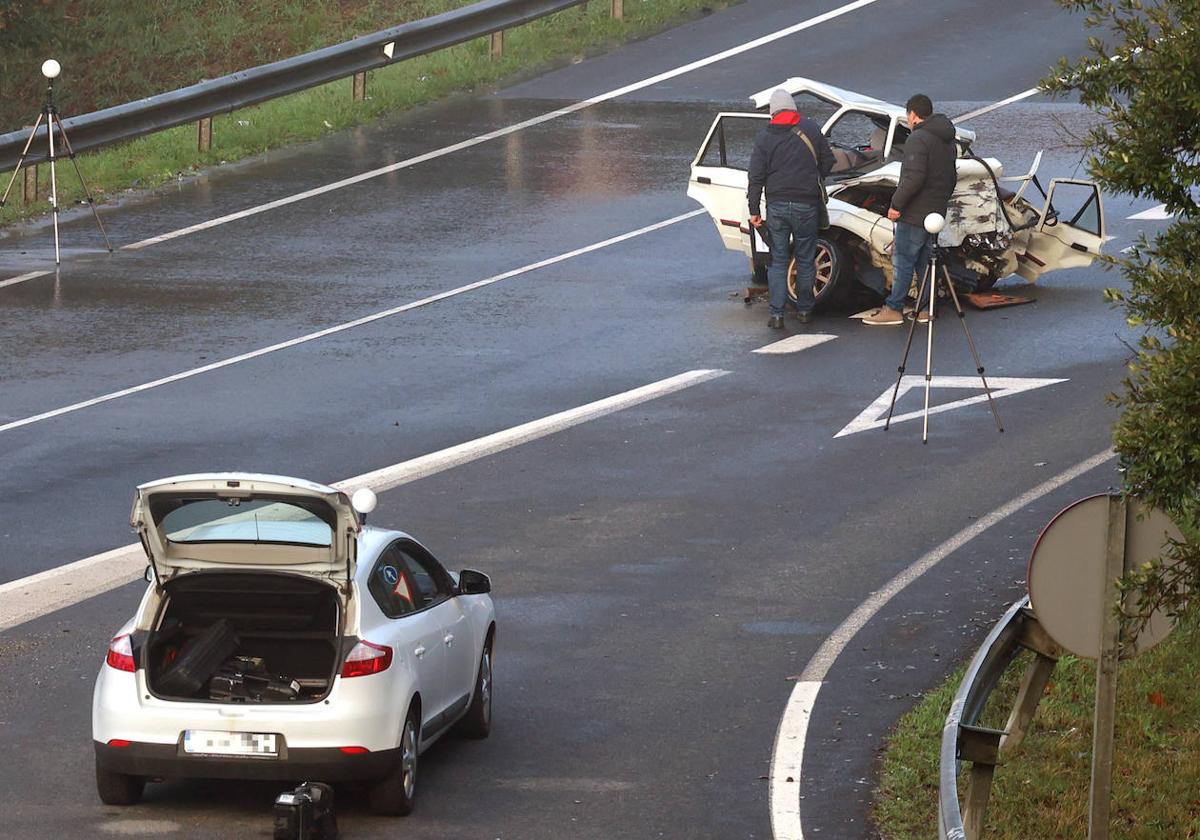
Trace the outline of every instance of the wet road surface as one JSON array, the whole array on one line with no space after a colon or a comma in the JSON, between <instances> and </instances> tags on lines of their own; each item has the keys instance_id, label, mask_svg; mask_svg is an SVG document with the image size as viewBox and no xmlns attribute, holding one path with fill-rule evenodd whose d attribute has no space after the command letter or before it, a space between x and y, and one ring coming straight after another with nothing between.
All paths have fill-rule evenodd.
<instances>
[{"instance_id":1,"label":"wet road surface","mask_svg":"<svg viewBox=\"0 0 1200 840\"><path fill-rule=\"evenodd\" d=\"M127 507L135 484L174 473L238 468L336 481L697 368L726 369L725 377L384 493L374 520L416 533L449 565L491 573L498 613L497 726L488 742L446 741L425 754L418 812L399 826L409 837L770 837L766 782L773 740L791 683L828 633L867 595L948 534L1107 445L1113 413L1103 396L1118 385L1129 331L1098 294L1113 278L1093 269L1054 273L1036 287L1016 287L1036 304L967 316L990 375L1066 378L1068 382L998 401L1008 432L997 436L984 405L937 415L928 447L913 422L835 440L833 436L893 382L903 331L870 329L829 312L807 329L839 338L793 356L752 355L771 339L763 305L743 306L744 258L723 249L704 215L450 298L250 360L0 432L0 581L16 579L130 542ZM1083 48L1079 23L1045 4L881 3L643 91L420 165L142 250L100 255L89 218L63 226L72 250L59 274L2 289L1 426L272 345L562 254L695 210L684 194L688 166L715 113L788 75L808 75L897 102L923 88L951 115L1029 88L1059 54ZM20 836L263 836L277 785L173 784L151 787L146 805L124 810L99 806L91 789L90 687L108 637L133 609L141 589L133 584L0 634L0 743L10 762L0 800ZM1031 535L1064 503L1116 480L1098 469L986 533L891 603L836 663L813 717L802 792L806 836L870 838L867 809L878 740L918 693L943 675L1019 591ZM490 95L459 98L198 178L104 213L115 244L134 242L440 148L750 40L835 5L761 1L735 7L645 41ZM1077 164L1056 130L1088 119L1076 105L1029 102L975 121L979 150L1021 173L1045 146L1044 175L1071 175ZM0 242L2 277L46 265L49 232L34 229ZM938 322L935 373L974 372L956 324ZM347 837L388 836L397 823L370 817L350 789L343 825ZM1113 248L1133 241L1128 201L1105 197ZM904 61L903 43L936 32L939 58Z\"/></svg>"}]
</instances>

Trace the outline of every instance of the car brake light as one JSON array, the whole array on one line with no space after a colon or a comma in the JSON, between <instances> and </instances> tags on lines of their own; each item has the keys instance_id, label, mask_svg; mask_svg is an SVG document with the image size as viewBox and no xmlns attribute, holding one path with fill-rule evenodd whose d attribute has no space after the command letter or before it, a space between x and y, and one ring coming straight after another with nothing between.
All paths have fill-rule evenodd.
<instances>
[{"instance_id":1,"label":"car brake light","mask_svg":"<svg viewBox=\"0 0 1200 840\"><path fill-rule=\"evenodd\" d=\"M129 634L123 634L113 638L108 648L106 663L114 669L131 673L135 671L135 666Z\"/></svg>"},{"instance_id":2,"label":"car brake light","mask_svg":"<svg viewBox=\"0 0 1200 840\"><path fill-rule=\"evenodd\" d=\"M340 675L345 678L375 674L384 671L390 666L393 656L393 649L388 646L374 644L364 640L360 640L347 656Z\"/></svg>"},{"instance_id":3,"label":"car brake light","mask_svg":"<svg viewBox=\"0 0 1200 840\"><path fill-rule=\"evenodd\" d=\"M369 753L367 748L360 746L345 746L339 748L340 752L349 755L357 755Z\"/></svg>"},{"instance_id":4,"label":"car brake light","mask_svg":"<svg viewBox=\"0 0 1200 840\"><path fill-rule=\"evenodd\" d=\"M112 739L106 744L110 747L119 748L129 747L132 743L128 740L124 739Z\"/></svg>"}]
</instances>

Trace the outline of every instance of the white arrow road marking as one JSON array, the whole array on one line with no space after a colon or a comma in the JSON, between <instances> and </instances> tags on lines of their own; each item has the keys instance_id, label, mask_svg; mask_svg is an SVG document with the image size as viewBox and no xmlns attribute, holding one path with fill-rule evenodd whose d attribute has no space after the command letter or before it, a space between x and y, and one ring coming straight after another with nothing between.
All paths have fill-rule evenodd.
<instances>
[{"instance_id":1,"label":"white arrow road marking","mask_svg":"<svg viewBox=\"0 0 1200 840\"><path fill-rule=\"evenodd\" d=\"M663 397L726 375L729 371L699 368L461 444L335 483L334 487L350 493L362 486L381 492L453 468L622 410ZM141 546L135 543L0 585L0 632L51 612L101 594L135 580L143 573L147 560Z\"/></svg>"},{"instance_id":2,"label":"white arrow road marking","mask_svg":"<svg viewBox=\"0 0 1200 840\"><path fill-rule=\"evenodd\" d=\"M838 336L830 334L815 334L807 334L795 335L769 344L751 351L756 354L788 354L806 350L837 338Z\"/></svg>"},{"instance_id":3,"label":"white arrow road marking","mask_svg":"<svg viewBox=\"0 0 1200 840\"><path fill-rule=\"evenodd\" d=\"M1165 203L1126 217L1129 220L1165 220L1173 218L1173 214L1167 211Z\"/></svg>"},{"instance_id":4,"label":"white arrow road marking","mask_svg":"<svg viewBox=\"0 0 1200 840\"><path fill-rule=\"evenodd\" d=\"M836 434L836 438L884 426L894 387L890 386L852 421ZM1066 379L1048 379L1003 377L987 379L995 399L1067 381ZM967 388L983 390L979 376L932 376L931 388ZM930 407L929 414L940 413L986 401L987 393L980 393L973 396ZM924 377L920 375L905 375L901 381L896 403L910 390L924 387ZM913 411L892 416L892 424L923 417L924 411Z\"/></svg>"}]
</instances>

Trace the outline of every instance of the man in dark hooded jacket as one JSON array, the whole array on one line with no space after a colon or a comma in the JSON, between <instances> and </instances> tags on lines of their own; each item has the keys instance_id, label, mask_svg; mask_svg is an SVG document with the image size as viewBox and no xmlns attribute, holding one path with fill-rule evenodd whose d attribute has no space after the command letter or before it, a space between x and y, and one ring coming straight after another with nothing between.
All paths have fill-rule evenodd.
<instances>
[{"instance_id":1,"label":"man in dark hooded jacket","mask_svg":"<svg viewBox=\"0 0 1200 840\"><path fill-rule=\"evenodd\" d=\"M884 306L864 319L864 323L871 325L899 325L904 323L903 308L915 274L920 279L928 262L932 241L924 226L924 218L931 213L945 214L957 181L955 129L953 123L942 114L934 114L931 100L925 94L915 94L906 104L911 133L904 145L904 155L899 182L887 215L895 224L892 257L894 276L892 288ZM920 313L919 319L923 321L927 313Z\"/></svg>"},{"instance_id":2,"label":"man in dark hooded jacket","mask_svg":"<svg viewBox=\"0 0 1200 840\"><path fill-rule=\"evenodd\" d=\"M762 227L761 198L764 188L767 194L767 216L765 222L771 238L771 261L768 271L770 303L769 328L783 329L784 306L787 299L787 279L789 260L789 239L793 242L796 265L796 307L800 323L809 323L814 302L815 258L823 180L835 165L832 150L815 119L801 117L793 98L786 90L776 89L769 99L770 121L757 135L748 170L748 201L750 221L755 227Z\"/></svg>"}]
</instances>

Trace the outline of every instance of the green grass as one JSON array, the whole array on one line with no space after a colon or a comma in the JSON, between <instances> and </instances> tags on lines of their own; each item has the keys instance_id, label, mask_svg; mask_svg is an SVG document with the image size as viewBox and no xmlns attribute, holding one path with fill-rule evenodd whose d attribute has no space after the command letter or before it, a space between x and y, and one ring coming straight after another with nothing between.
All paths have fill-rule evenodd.
<instances>
[{"instance_id":1,"label":"green grass","mask_svg":"<svg viewBox=\"0 0 1200 840\"><path fill-rule=\"evenodd\" d=\"M1200 837L1200 620L1192 619L1182 624L1162 645L1138 658L1121 664L1119 673L1112 832L1113 840L1151 840ZM996 772L985 832L987 840L1029 840L1033 838L1086 838L1095 672L1093 663L1066 656L1058 663L1027 738ZM873 813L882 836L888 840L915 840L936 837L938 761L941 727L963 671L959 669L949 680L930 693L897 724L885 754ZM1002 729L1025 661L1023 657L1009 670L985 712L983 725ZM965 790L965 778L960 778L960 792Z\"/></svg>"},{"instance_id":2,"label":"green grass","mask_svg":"<svg viewBox=\"0 0 1200 840\"><path fill-rule=\"evenodd\" d=\"M212 149L206 153L196 151L196 125L181 126L128 143L79 155L79 164L93 194L99 202L130 189L148 189L222 162L238 160L272 149L314 138L427 102L454 92L469 90L595 53L626 40L652 33L711 9L729 5L708 0L626 0L624 22L611 20L608 1L596 0L586 7L567 10L506 33L503 59L491 60L486 37L367 74L367 102L352 102L349 78L214 119ZM300 46L295 53L321 45L321 19L304 18L306 3L296 0L291 6L261 0L250 7L271 5L282 9L275 19ZM0 210L0 224L48 213L48 166L39 170L41 200L26 206L21 200L21 184L15 185L8 205ZM180 22L154 38L144 49L156 49L185 61L198 60L179 43L201 36L193 26ZM60 207L79 200L83 196L73 172L59 172ZM229 18L209 19L209 43L234 43L239 33L230 31ZM441 0L409 0L413 18L465 4ZM354 29L372 32L398 22L393 18L363 21L360 15ZM213 4L219 8L240 6L234 0ZM10 173L2 174L0 188L7 184ZM117 19L119 25L132 26L135 21ZM373 8L376 3L362 3L363 10ZM258 57L267 61L280 56Z\"/></svg>"}]
</instances>

